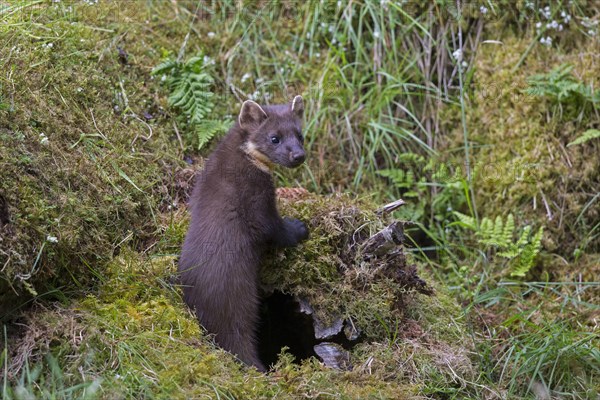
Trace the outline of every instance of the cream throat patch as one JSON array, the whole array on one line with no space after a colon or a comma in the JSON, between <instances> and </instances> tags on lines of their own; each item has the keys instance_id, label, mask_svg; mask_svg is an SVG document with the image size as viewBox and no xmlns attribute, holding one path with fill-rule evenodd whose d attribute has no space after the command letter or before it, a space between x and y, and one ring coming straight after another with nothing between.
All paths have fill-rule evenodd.
<instances>
[{"instance_id":1,"label":"cream throat patch","mask_svg":"<svg viewBox=\"0 0 600 400\"><path fill-rule=\"evenodd\" d=\"M255 144L251 142L246 142L242 147L242 149L249 157L252 163L258 168L264 172L271 174L274 167L274 164L266 155L256 148Z\"/></svg>"}]
</instances>

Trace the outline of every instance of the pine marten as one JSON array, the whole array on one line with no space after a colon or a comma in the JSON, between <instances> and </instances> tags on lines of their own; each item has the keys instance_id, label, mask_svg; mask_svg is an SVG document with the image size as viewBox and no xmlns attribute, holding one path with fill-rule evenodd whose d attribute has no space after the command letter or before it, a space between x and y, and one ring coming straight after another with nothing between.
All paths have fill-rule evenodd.
<instances>
[{"instance_id":1,"label":"pine marten","mask_svg":"<svg viewBox=\"0 0 600 400\"><path fill-rule=\"evenodd\" d=\"M276 207L275 189L271 170L275 164L290 168L299 167L305 160L301 121L304 108L302 97L297 95L290 104L263 106L249 100L243 103L238 120L209 157L204 169L198 176L190 202L191 222L183 247L179 263L179 271L185 302L195 311L200 322L208 332L214 334L217 344L234 354L242 361L262 371L267 371L259 358L256 341L256 333L259 317L258 269L262 254L270 246L286 247L295 245L308 238L308 229L304 223L296 219L280 217Z\"/></svg>"}]
</instances>

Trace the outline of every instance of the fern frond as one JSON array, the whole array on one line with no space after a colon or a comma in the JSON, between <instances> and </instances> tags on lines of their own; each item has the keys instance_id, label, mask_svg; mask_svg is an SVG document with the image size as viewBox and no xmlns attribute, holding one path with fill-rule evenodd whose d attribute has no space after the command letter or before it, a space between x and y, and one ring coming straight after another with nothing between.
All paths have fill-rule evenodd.
<instances>
[{"instance_id":1,"label":"fern frond","mask_svg":"<svg viewBox=\"0 0 600 400\"><path fill-rule=\"evenodd\" d=\"M172 85L174 89L168 99L169 105L180 109L189 119L190 123L195 124L200 122L210 114L214 105L211 98L215 95L209 90L213 83L213 78L209 75L205 73L184 72L181 76L173 80Z\"/></svg>"},{"instance_id":2,"label":"fern frond","mask_svg":"<svg viewBox=\"0 0 600 400\"><path fill-rule=\"evenodd\" d=\"M479 228L479 231L477 232L480 237L479 241L484 244L489 244L490 241L493 236L494 228L494 224L491 219L485 217L481 220L481 224Z\"/></svg>"},{"instance_id":3,"label":"fern frond","mask_svg":"<svg viewBox=\"0 0 600 400\"><path fill-rule=\"evenodd\" d=\"M501 242L506 246L508 246L511 242L512 244L513 233L515 229L514 217L511 212L507 217L503 232L502 233Z\"/></svg>"},{"instance_id":4,"label":"fern frond","mask_svg":"<svg viewBox=\"0 0 600 400\"><path fill-rule=\"evenodd\" d=\"M509 259L512 259L516 257L520 254L521 250L520 248L515 245L511 243L505 250L497 253L498 256Z\"/></svg>"},{"instance_id":5,"label":"fern frond","mask_svg":"<svg viewBox=\"0 0 600 400\"><path fill-rule=\"evenodd\" d=\"M195 126L195 130L197 134L198 144L197 149L199 150L203 147L218 134L226 132L231 124L231 121L211 120L205 120Z\"/></svg>"},{"instance_id":6,"label":"fern frond","mask_svg":"<svg viewBox=\"0 0 600 400\"><path fill-rule=\"evenodd\" d=\"M513 267L510 276L524 277L529 271L533 267L536 256L538 255L541 249L541 242L543 235L543 226L537 232L529 243L525 245L518 258L516 263Z\"/></svg>"},{"instance_id":7,"label":"fern frond","mask_svg":"<svg viewBox=\"0 0 600 400\"><path fill-rule=\"evenodd\" d=\"M155 67L152 73L158 75L162 74L167 76L167 83L170 93L168 97L168 104L172 107L179 108L190 124L198 124L208 116L212 111L214 105L212 101L214 94L211 90L214 81L211 75L207 72L203 57L199 56L194 56L184 63L171 60L167 60Z\"/></svg>"},{"instance_id":8,"label":"fern frond","mask_svg":"<svg viewBox=\"0 0 600 400\"><path fill-rule=\"evenodd\" d=\"M407 186L411 186L414 184L415 180L414 172L412 170L408 170L406 173L406 184Z\"/></svg>"},{"instance_id":9,"label":"fern frond","mask_svg":"<svg viewBox=\"0 0 600 400\"><path fill-rule=\"evenodd\" d=\"M494 223L494 228L493 233L491 239L491 241L495 246L500 247L504 247L508 244L502 241L503 238L504 224L503 220L501 216L497 216Z\"/></svg>"},{"instance_id":10,"label":"fern frond","mask_svg":"<svg viewBox=\"0 0 600 400\"><path fill-rule=\"evenodd\" d=\"M574 67L569 64L563 64L548 73L533 75L527 80L529 87L523 91L527 94L540 97L545 96L564 104L572 102L576 102L583 98L584 101L595 102L596 97L600 95L600 91L594 91L592 87L581 82L574 77L571 73Z\"/></svg>"},{"instance_id":11,"label":"fern frond","mask_svg":"<svg viewBox=\"0 0 600 400\"><path fill-rule=\"evenodd\" d=\"M594 129L589 129L577 138L568 144L567 147L571 147L570 146L582 144L593 139L600 138L600 130Z\"/></svg>"},{"instance_id":12,"label":"fern frond","mask_svg":"<svg viewBox=\"0 0 600 400\"><path fill-rule=\"evenodd\" d=\"M402 188L410 187L411 183L410 176L414 179L414 175L407 175L412 172L410 170L407 174L403 169L384 169L377 171L377 174L383 177L390 179L395 186Z\"/></svg>"},{"instance_id":13,"label":"fern frond","mask_svg":"<svg viewBox=\"0 0 600 400\"><path fill-rule=\"evenodd\" d=\"M516 244L517 248L522 248L528 241L531 230L531 227L532 226L528 225L524 227L522 232Z\"/></svg>"},{"instance_id":14,"label":"fern frond","mask_svg":"<svg viewBox=\"0 0 600 400\"><path fill-rule=\"evenodd\" d=\"M162 75L166 77L166 84L170 91L167 101L170 106L179 110L188 128L188 132L194 134L192 141L198 140L198 150L203 147L218 134L227 130L231 122L208 119L214 108L213 98L214 94L212 90L214 81L209 68L205 63L203 54L189 58L185 63L174 60L166 60L154 68L153 75Z\"/></svg>"},{"instance_id":15,"label":"fern frond","mask_svg":"<svg viewBox=\"0 0 600 400\"><path fill-rule=\"evenodd\" d=\"M526 275L533 266L536 258L540 251L543 232L543 227L540 228L532 238L531 235L531 226L527 224L521 231L516 242L514 242L515 225L514 216L510 213L505 220L499 215L493 220L487 217L482 218L479 226L474 218L455 211L454 214L459 221L452 224L457 224L475 231L478 243L486 246L484 250L496 250L490 254L504 258L508 260L510 266L507 271L512 276L522 277Z\"/></svg>"},{"instance_id":16,"label":"fern frond","mask_svg":"<svg viewBox=\"0 0 600 400\"><path fill-rule=\"evenodd\" d=\"M477 231L477 222L474 218L461 213L456 211L453 211L453 213L457 218L460 224L461 225L474 231Z\"/></svg>"},{"instance_id":17,"label":"fern frond","mask_svg":"<svg viewBox=\"0 0 600 400\"><path fill-rule=\"evenodd\" d=\"M425 163L425 158L421 155L414 153L409 152L407 153L403 153L399 155L398 156L398 161L402 163L410 163L421 164Z\"/></svg>"},{"instance_id":18,"label":"fern frond","mask_svg":"<svg viewBox=\"0 0 600 400\"><path fill-rule=\"evenodd\" d=\"M152 75L160 75L169 73L173 70L179 67L180 67L181 64L174 60L166 60L155 67L152 71Z\"/></svg>"},{"instance_id":19,"label":"fern frond","mask_svg":"<svg viewBox=\"0 0 600 400\"><path fill-rule=\"evenodd\" d=\"M432 175L433 182L434 181L436 181L442 183L446 183L450 182L451 174L449 170L449 169L445 163L442 163L436 166L433 166L429 169L434 171Z\"/></svg>"},{"instance_id":20,"label":"fern frond","mask_svg":"<svg viewBox=\"0 0 600 400\"><path fill-rule=\"evenodd\" d=\"M541 86L535 86L531 86L525 89L524 88L524 93L530 95L530 96L541 97L547 94L547 89ZM530 84L532 84L531 81Z\"/></svg>"}]
</instances>

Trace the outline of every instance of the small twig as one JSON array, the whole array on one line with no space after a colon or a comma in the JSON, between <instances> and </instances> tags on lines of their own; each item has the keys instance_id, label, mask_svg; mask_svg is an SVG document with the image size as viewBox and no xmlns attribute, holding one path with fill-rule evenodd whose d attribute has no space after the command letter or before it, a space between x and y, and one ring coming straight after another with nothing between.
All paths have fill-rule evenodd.
<instances>
[{"instance_id":1,"label":"small twig","mask_svg":"<svg viewBox=\"0 0 600 400\"><path fill-rule=\"evenodd\" d=\"M132 113L131 116L132 117L137 120L141 122L146 125L149 130L150 134L146 137L147 136L140 135L143 140L146 141L150 139L153 135L153 132L151 126L145 121L140 118L135 114ZM134 143L138 136L136 134L136 137L132 143L131 142L132 147Z\"/></svg>"},{"instance_id":2,"label":"small twig","mask_svg":"<svg viewBox=\"0 0 600 400\"><path fill-rule=\"evenodd\" d=\"M4 271L7 267L10 261L10 255L7 259L6 263L4 265L0 270L0 272L4 272ZM6 254L5 252L2 253Z\"/></svg>"},{"instance_id":3,"label":"small twig","mask_svg":"<svg viewBox=\"0 0 600 400\"><path fill-rule=\"evenodd\" d=\"M94 113L93 115L93 111L91 108L89 109L93 122L93 123L97 131L104 140L108 141L107 137L100 131L95 120Z\"/></svg>"},{"instance_id":4,"label":"small twig","mask_svg":"<svg viewBox=\"0 0 600 400\"><path fill-rule=\"evenodd\" d=\"M569 156L568 153L565 148L561 143L557 141L558 142L557 144L559 148L562 152L570 168L573 168L573 166Z\"/></svg>"},{"instance_id":5,"label":"small twig","mask_svg":"<svg viewBox=\"0 0 600 400\"><path fill-rule=\"evenodd\" d=\"M541 196L542 196L542 200L546 209L547 215L548 220L553 220L553 216L544 194L542 190L540 190Z\"/></svg>"},{"instance_id":6,"label":"small twig","mask_svg":"<svg viewBox=\"0 0 600 400\"><path fill-rule=\"evenodd\" d=\"M405 201L401 199L397 199L399 200L394 201L383 206L377 210L376 209L376 214L381 215L385 213L389 213L392 212L400 207L405 204Z\"/></svg>"},{"instance_id":7,"label":"small twig","mask_svg":"<svg viewBox=\"0 0 600 400\"><path fill-rule=\"evenodd\" d=\"M562 200L560 208L559 219L558 229L560 230L562 228L562 224L564 215L565 208L566 198L565 196L562 196ZM576 222L577 224L577 221Z\"/></svg>"},{"instance_id":8,"label":"small twig","mask_svg":"<svg viewBox=\"0 0 600 400\"><path fill-rule=\"evenodd\" d=\"M550 157L551 157L551 161L555 161L555 159L549 144L549 142L546 142L547 149Z\"/></svg>"},{"instance_id":9,"label":"small twig","mask_svg":"<svg viewBox=\"0 0 600 400\"><path fill-rule=\"evenodd\" d=\"M121 91L122 99L123 97L123 102L125 106L124 111L126 111L129 109L129 105L128 98L125 91L123 84L123 81L119 79L119 84Z\"/></svg>"},{"instance_id":10,"label":"small twig","mask_svg":"<svg viewBox=\"0 0 600 400\"><path fill-rule=\"evenodd\" d=\"M133 235L133 233L132 232L128 232L128 233L119 243L114 246L114 249L116 249L122 245L120 244L122 244L130 239Z\"/></svg>"},{"instance_id":11,"label":"small twig","mask_svg":"<svg viewBox=\"0 0 600 400\"><path fill-rule=\"evenodd\" d=\"M238 102L242 103L243 101L249 97L248 94L245 93L240 89L230 82L226 82L233 95L237 98ZM238 93L238 92L242 94L244 96L242 99Z\"/></svg>"},{"instance_id":12,"label":"small twig","mask_svg":"<svg viewBox=\"0 0 600 400\"><path fill-rule=\"evenodd\" d=\"M178 5L177 0L171 0L171 2L173 6L176 17L179 17L179 9Z\"/></svg>"},{"instance_id":13,"label":"small twig","mask_svg":"<svg viewBox=\"0 0 600 400\"><path fill-rule=\"evenodd\" d=\"M180 48L178 54L176 61L179 63L181 62L185 54L185 49L189 40L190 36L190 32L188 31Z\"/></svg>"},{"instance_id":14,"label":"small twig","mask_svg":"<svg viewBox=\"0 0 600 400\"><path fill-rule=\"evenodd\" d=\"M362 364L361 369L364 371L368 371L368 375L372 375L372 364L374 360L374 358L373 356L369 356L369 358Z\"/></svg>"},{"instance_id":15,"label":"small twig","mask_svg":"<svg viewBox=\"0 0 600 400\"><path fill-rule=\"evenodd\" d=\"M179 132L176 124L174 120L173 122L173 127L177 137L178 141L180 145L181 151L184 152L184 145L181 136Z\"/></svg>"}]
</instances>

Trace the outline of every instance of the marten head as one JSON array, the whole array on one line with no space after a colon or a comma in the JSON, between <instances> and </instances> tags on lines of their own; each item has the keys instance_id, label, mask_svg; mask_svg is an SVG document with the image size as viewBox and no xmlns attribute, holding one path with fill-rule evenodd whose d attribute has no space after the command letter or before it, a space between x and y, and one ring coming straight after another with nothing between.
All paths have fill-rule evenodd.
<instances>
[{"instance_id":1,"label":"marten head","mask_svg":"<svg viewBox=\"0 0 600 400\"><path fill-rule=\"evenodd\" d=\"M302 117L304 109L303 101L301 96L296 96L291 103L282 105L262 106L250 100L244 101L239 115L238 122L245 138L243 149L257 166L266 171L270 171L275 163L290 168L296 168L305 161L305 152L303 147L302 122Z\"/></svg>"}]
</instances>

